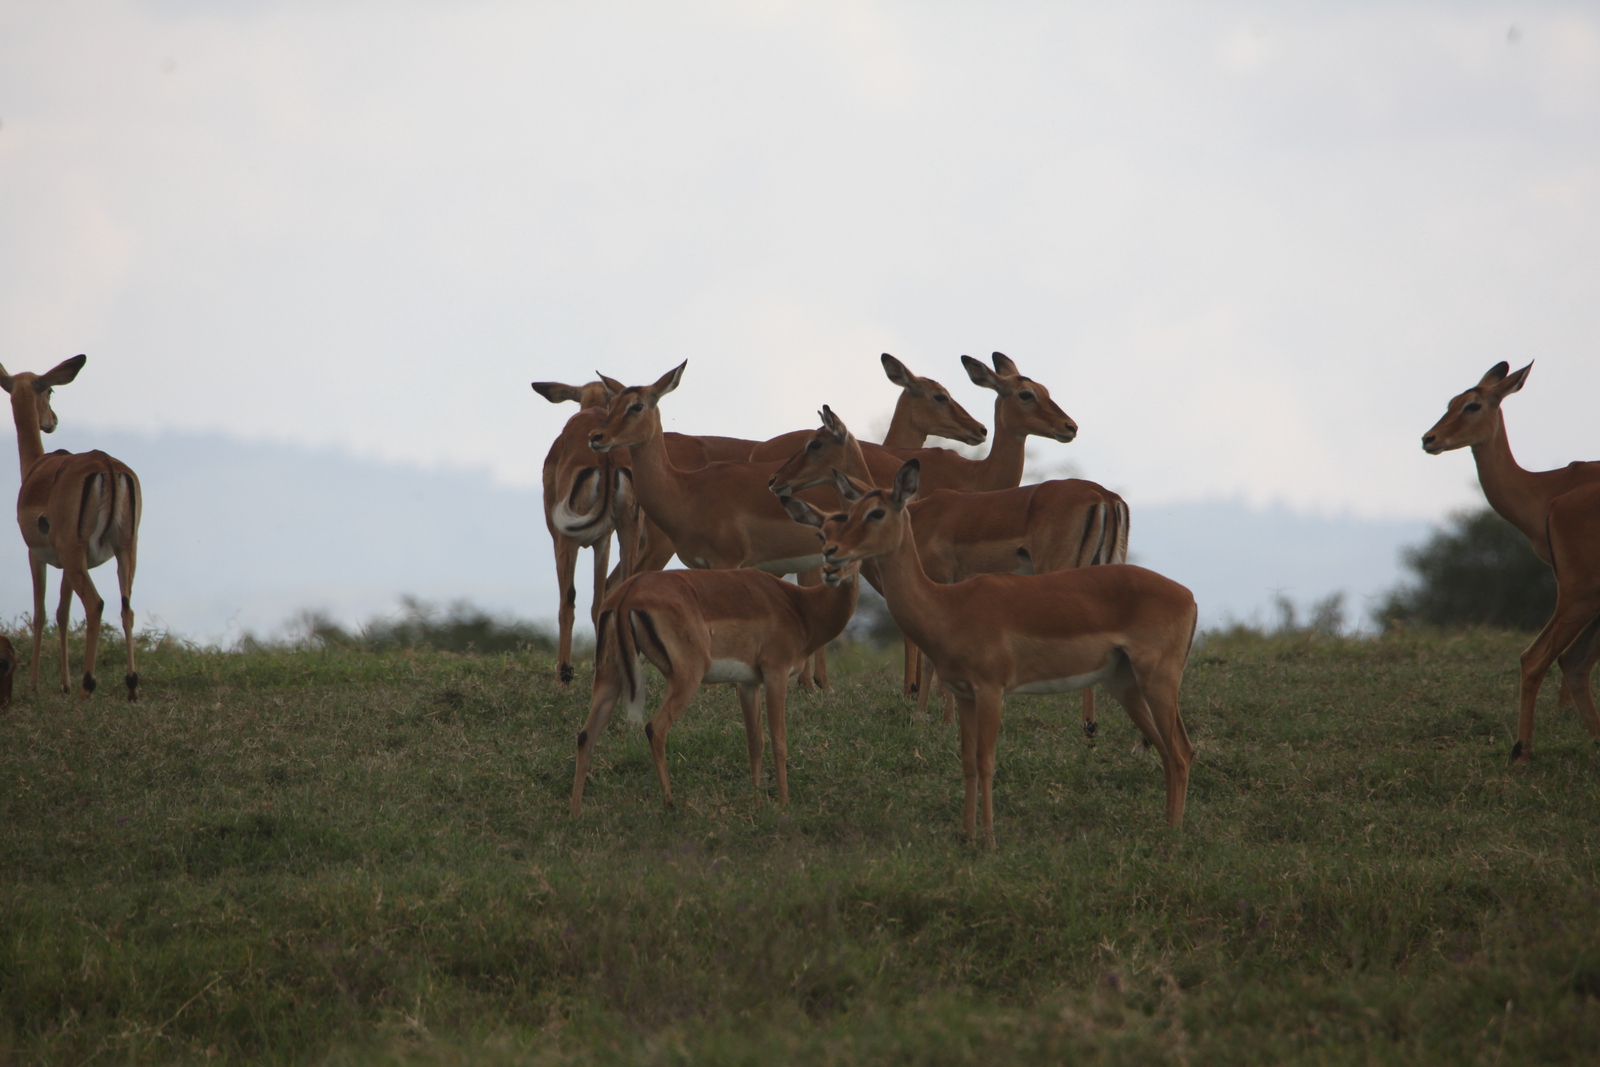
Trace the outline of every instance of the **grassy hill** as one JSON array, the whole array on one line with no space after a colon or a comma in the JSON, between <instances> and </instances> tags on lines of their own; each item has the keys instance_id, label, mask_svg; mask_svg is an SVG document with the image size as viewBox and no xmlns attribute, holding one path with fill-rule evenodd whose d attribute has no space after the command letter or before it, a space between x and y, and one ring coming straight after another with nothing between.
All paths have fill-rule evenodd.
<instances>
[{"instance_id":1,"label":"grassy hill","mask_svg":"<svg viewBox=\"0 0 1600 1067\"><path fill-rule=\"evenodd\" d=\"M859 651L835 658L836 691L791 699L789 809L751 793L736 701L724 687L704 691L667 742L679 808L663 814L642 733L616 724L602 741L581 820L567 818L574 740L587 708L586 678L564 689L542 653L199 652L173 642L143 652L146 703L20 699L0 721L0 1062L667 1063L1579 1063L1600 1047L1600 931L1597 927L1597 752L1549 685L1531 766L1507 765L1520 636L1484 631L1457 636L1210 638L1193 655L1182 706L1199 753L1182 833L1161 824L1161 771L1118 708L1106 708L1097 745L1078 730L1074 698L1012 699L1006 710L996 787L998 852L977 853L959 837L960 781L954 729L911 720L889 661Z\"/></svg>"}]
</instances>

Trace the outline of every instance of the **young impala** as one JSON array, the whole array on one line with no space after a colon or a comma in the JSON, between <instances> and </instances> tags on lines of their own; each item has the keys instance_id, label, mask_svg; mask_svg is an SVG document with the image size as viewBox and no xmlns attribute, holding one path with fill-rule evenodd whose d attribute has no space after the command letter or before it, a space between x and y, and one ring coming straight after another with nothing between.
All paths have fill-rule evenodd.
<instances>
[{"instance_id":1,"label":"young impala","mask_svg":"<svg viewBox=\"0 0 1600 1067\"><path fill-rule=\"evenodd\" d=\"M571 805L572 816L580 815L584 786L593 751L618 702L625 700L630 721L642 722L646 692L640 661L647 658L666 678L666 695L645 728L666 808L673 807L665 753L667 734L702 684L727 683L736 685L745 724L751 781L759 789L763 745L758 698L764 691L768 730L771 736L778 802L788 802L785 706L788 679L814 651L839 635L853 613L859 585L855 567L831 574L826 584L804 588L754 569L645 572L631 577L605 600L596 633L596 665L591 712L580 734Z\"/></svg>"}]
</instances>

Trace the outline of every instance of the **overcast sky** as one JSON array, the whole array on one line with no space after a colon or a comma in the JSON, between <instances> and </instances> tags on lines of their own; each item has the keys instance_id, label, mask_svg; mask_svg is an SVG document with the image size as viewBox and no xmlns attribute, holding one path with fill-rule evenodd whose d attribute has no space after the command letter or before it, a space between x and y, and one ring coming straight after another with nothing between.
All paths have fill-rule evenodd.
<instances>
[{"instance_id":1,"label":"overcast sky","mask_svg":"<svg viewBox=\"0 0 1600 1067\"><path fill-rule=\"evenodd\" d=\"M683 387L664 403L672 429L759 437L810 424L825 401L864 435L884 424L895 394L877 366L882 350L943 381L986 423L991 397L966 382L957 356L1005 350L1081 424L1077 443L1035 445L1041 469L1065 460L1139 504L1226 497L1375 516L1427 518L1476 499L1467 455L1425 457L1417 442L1448 400L1499 359L1539 364L1507 409L1517 455L1530 467L1600 457L1600 15L1594 5L1498 4L363 3L7 2L0 6L0 363L17 372L88 352L88 368L55 405L76 427L213 430L431 465L487 466L503 484L535 485L544 452L565 416L528 389L530 379L587 380L594 369L636 383L689 359Z\"/></svg>"}]
</instances>

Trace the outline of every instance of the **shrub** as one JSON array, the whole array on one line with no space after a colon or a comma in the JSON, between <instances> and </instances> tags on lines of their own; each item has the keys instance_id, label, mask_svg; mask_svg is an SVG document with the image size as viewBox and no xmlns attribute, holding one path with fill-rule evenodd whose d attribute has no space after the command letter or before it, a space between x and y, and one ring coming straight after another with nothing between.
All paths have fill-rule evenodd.
<instances>
[{"instance_id":1,"label":"shrub","mask_svg":"<svg viewBox=\"0 0 1600 1067\"><path fill-rule=\"evenodd\" d=\"M1402 549L1402 563L1415 574L1414 580L1393 590L1373 611L1374 620L1382 627L1399 624L1456 628L1486 626L1527 631L1541 629L1554 609L1556 589L1553 571L1535 555L1524 535L1490 508L1454 513L1444 528L1437 529L1426 543Z\"/></svg>"}]
</instances>

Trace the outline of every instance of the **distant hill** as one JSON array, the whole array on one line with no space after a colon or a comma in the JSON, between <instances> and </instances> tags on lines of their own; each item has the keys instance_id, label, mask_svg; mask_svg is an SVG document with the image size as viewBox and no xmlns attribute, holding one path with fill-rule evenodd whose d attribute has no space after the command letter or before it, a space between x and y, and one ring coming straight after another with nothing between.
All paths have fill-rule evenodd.
<instances>
[{"instance_id":1,"label":"distant hill","mask_svg":"<svg viewBox=\"0 0 1600 1067\"><path fill-rule=\"evenodd\" d=\"M153 437L114 431L70 431L65 427L46 441L48 447L101 448L129 463L140 475L146 498L134 602L141 626L160 626L202 641L229 644L247 631L268 636L303 609L318 609L347 624L396 610L401 594L441 603L464 597L487 609L539 620L553 620L557 605L552 552L537 490L500 487L481 471L433 470L359 459L337 451L243 442L218 435L166 434ZM1426 535L1428 523L1306 516L1282 509L1253 510L1236 501L1144 506L1132 500L1132 558L1191 587L1201 606L1203 627L1229 620L1271 619L1274 594L1281 593L1303 606L1335 590L1349 593L1351 621L1361 621L1369 599L1398 580L1397 549ZM0 535L0 617L14 618L31 609L28 570L19 534ZM14 454L0 465L0 492L14 500L18 479ZM92 572L102 594L114 605L114 562ZM588 605L588 553L579 566L580 605ZM47 610L53 617L60 572L52 570Z\"/></svg>"}]
</instances>

